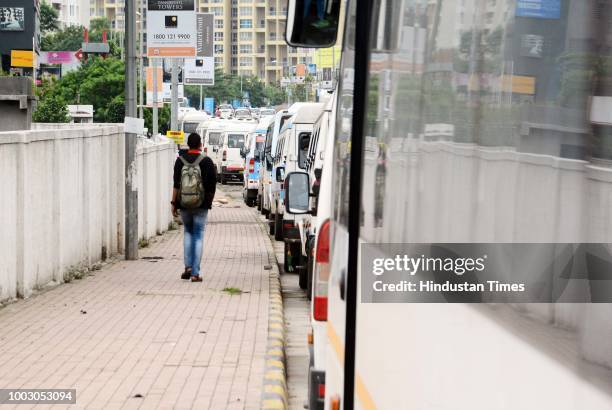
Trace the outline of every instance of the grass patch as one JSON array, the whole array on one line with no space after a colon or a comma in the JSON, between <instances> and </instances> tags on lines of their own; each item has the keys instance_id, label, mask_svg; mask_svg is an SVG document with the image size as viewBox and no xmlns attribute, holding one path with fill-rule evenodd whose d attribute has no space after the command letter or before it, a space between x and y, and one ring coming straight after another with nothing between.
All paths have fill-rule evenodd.
<instances>
[{"instance_id":1,"label":"grass patch","mask_svg":"<svg viewBox=\"0 0 612 410\"><path fill-rule=\"evenodd\" d=\"M231 295L238 295L243 293L243 291L241 289L233 287L227 287L222 290L222 291L227 293Z\"/></svg>"},{"instance_id":2,"label":"grass patch","mask_svg":"<svg viewBox=\"0 0 612 410\"><path fill-rule=\"evenodd\" d=\"M147 248L149 245L149 241L146 239L141 239L138 244L139 248Z\"/></svg>"}]
</instances>

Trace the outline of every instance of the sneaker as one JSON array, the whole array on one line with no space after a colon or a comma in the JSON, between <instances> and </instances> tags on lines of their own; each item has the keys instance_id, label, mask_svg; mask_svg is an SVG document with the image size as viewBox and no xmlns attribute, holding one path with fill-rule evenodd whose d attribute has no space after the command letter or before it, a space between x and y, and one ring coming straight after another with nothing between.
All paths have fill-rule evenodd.
<instances>
[{"instance_id":1,"label":"sneaker","mask_svg":"<svg viewBox=\"0 0 612 410\"><path fill-rule=\"evenodd\" d=\"M189 280L191 277L191 270L187 270L187 268L181 275L181 279L185 280Z\"/></svg>"},{"instance_id":2,"label":"sneaker","mask_svg":"<svg viewBox=\"0 0 612 410\"><path fill-rule=\"evenodd\" d=\"M202 278L199 276L191 276L191 282L202 282Z\"/></svg>"}]
</instances>

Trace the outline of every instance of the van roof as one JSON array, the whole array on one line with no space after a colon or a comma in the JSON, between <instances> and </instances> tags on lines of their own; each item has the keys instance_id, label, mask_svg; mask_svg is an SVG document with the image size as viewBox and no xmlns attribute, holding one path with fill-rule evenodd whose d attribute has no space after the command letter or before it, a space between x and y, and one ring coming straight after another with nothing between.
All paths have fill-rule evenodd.
<instances>
[{"instance_id":1,"label":"van roof","mask_svg":"<svg viewBox=\"0 0 612 410\"><path fill-rule=\"evenodd\" d=\"M325 106L325 103L306 103L302 106L301 106L291 120L293 124L305 123L314 124L317 120L321 114Z\"/></svg>"}]
</instances>

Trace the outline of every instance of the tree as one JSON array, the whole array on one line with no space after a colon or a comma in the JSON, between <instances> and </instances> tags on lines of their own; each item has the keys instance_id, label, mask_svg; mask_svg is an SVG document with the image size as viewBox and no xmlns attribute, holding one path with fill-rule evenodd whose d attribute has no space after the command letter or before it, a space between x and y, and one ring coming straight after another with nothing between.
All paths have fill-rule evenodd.
<instances>
[{"instance_id":1,"label":"tree","mask_svg":"<svg viewBox=\"0 0 612 410\"><path fill-rule=\"evenodd\" d=\"M52 95L40 101L35 112L33 114L33 121L45 123L65 123L69 122L67 106L64 100L60 97L56 95Z\"/></svg>"},{"instance_id":2,"label":"tree","mask_svg":"<svg viewBox=\"0 0 612 410\"><path fill-rule=\"evenodd\" d=\"M47 32L58 30L59 26L58 20L59 14L57 10L53 6L49 5L45 0L40 5L40 29L44 35Z\"/></svg>"},{"instance_id":3,"label":"tree","mask_svg":"<svg viewBox=\"0 0 612 410\"><path fill-rule=\"evenodd\" d=\"M76 51L80 49L83 41L84 27L80 26L70 26L60 30L43 36L41 46L42 51Z\"/></svg>"}]
</instances>

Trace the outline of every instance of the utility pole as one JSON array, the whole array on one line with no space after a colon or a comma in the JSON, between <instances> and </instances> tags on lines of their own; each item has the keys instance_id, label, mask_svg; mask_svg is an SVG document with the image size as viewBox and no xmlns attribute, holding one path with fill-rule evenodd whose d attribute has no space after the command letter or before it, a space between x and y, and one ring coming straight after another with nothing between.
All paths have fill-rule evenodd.
<instances>
[{"instance_id":1,"label":"utility pole","mask_svg":"<svg viewBox=\"0 0 612 410\"><path fill-rule=\"evenodd\" d=\"M178 131L178 67L178 59L173 57L172 61L171 82L171 130Z\"/></svg>"},{"instance_id":2,"label":"utility pole","mask_svg":"<svg viewBox=\"0 0 612 410\"><path fill-rule=\"evenodd\" d=\"M126 260L134 260L138 259L138 200L136 162L136 134L126 132L125 137L125 257ZM125 53L125 110L126 116L135 117L136 113L136 86L135 82L136 66L136 49L135 45L136 31L136 0L125 0L125 41L124 45Z\"/></svg>"},{"instance_id":3,"label":"utility pole","mask_svg":"<svg viewBox=\"0 0 612 410\"><path fill-rule=\"evenodd\" d=\"M202 111L204 110L203 103L203 85L200 85L200 111Z\"/></svg>"},{"instance_id":4,"label":"utility pole","mask_svg":"<svg viewBox=\"0 0 612 410\"><path fill-rule=\"evenodd\" d=\"M139 36L139 75L140 81L138 86L139 96L139 118L144 118L143 107L144 103L144 99L143 84L146 80L146 76L144 72L143 62L144 56L143 34L144 28L144 0L138 0L139 4L140 15Z\"/></svg>"}]
</instances>

